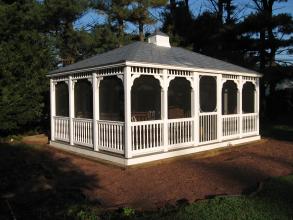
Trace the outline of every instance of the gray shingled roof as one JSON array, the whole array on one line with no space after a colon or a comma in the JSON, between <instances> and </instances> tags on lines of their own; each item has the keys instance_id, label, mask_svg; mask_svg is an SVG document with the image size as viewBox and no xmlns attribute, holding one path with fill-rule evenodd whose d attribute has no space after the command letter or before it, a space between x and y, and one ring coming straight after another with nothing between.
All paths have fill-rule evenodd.
<instances>
[{"instance_id":1,"label":"gray shingled roof","mask_svg":"<svg viewBox=\"0 0 293 220\"><path fill-rule=\"evenodd\" d=\"M123 62L128 61L132 61L145 63L160 64L184 67L199 68L218 70L225 71L230 71L250 73L255 73L257 72L236 65L213 58L181 48L177 47L172 47L170 48L157 46L153 44L142 42L135 42L120 48L115 49L105 53L103 53L67 66L60 68L50 72L49 74L52 74L82 69L96 67L110 64L114 64Z\"/></svg>"}]
</instances>

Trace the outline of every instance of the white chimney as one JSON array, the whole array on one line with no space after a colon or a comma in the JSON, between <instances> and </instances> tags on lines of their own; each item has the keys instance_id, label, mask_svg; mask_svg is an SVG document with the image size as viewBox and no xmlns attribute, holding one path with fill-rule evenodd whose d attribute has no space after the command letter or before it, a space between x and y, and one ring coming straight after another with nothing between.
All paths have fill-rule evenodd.
<instances>
[{"instance_id":1,"label":"white chimney","mask_svg":"<svg viewBox=\"0 0 293 220\"><path fill-rule=\"evenodd\" d=\"M169 40L169 36L164 33L160 32L161 31L156 30L153 35L151 35L148 39L148 43L151 43L157 45L155 46L168 47L170 48L171 46Z\"/></svg>"}]
</instances>

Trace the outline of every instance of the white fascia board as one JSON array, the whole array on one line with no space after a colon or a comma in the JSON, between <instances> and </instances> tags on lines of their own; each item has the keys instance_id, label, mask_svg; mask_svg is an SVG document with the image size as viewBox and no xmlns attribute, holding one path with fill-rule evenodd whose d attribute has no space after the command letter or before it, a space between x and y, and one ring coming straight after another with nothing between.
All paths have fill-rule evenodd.
<instances>
[{"instance_id":1,"label":"white fascia board","mask_svg":"<svg viewBox=\"0 0 293 220\"><path fill-rule=\"evenodd\" d=\"M88 72L97 70L102 69L115 67L128 66L145 67L156 68L169 69L182 70L196 72L200 73L225 74L247 76L255 77L259 77L259 78L263 76L263 74L257 73L238 72L236 71L227 71L214 69L198 68L187 67L170 65L163 64L159 64L140 62L130 61L126 61L120 63L108 65L101 66L97 67L87 68L77 70L73 70L52 74L48 74L46 75L48 78L62 76L83 72Z\"/></svg>"},{"instance_id":2,"label":"white fascia board","mask_svg":"<svg viewBox=\"0 0 293 220\"><path fill-rule=\"evenodd\" d=\"M122 67L126 65L126 62L120 62L122 63L118 63L109 65L105 65L96 67L86 68L82 68L82 69L66 71L52 74L47 74L46 76L49 78L61 76L69 75L82 72L89 72L102 69L117 67Z\"/></svg>"},{"instance_id":3,"label":"white fascia board","mask_svg":"<svg viewBox=\"0 0 293 220\"><path fill-rule=\"evenodd\" d=\"M259 78L263 76L262 74L256 72L256 73L241 72L233 71L228 71L213 69L197 68L187 67L168 65L162 64L146 63L142 62L126 61L126 65L129 66L138 66L154 68L170 69L181 70L197 72L202 73L207 73L222 74L239 75L244 76L259 77Z\"/></svg>"}]
</instances>

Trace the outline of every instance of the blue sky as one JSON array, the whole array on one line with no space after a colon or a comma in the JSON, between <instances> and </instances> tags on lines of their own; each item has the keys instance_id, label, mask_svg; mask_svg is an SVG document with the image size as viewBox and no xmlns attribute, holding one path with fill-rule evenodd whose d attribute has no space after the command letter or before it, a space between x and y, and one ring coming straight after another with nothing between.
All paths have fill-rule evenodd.
<instances>
[{"instance_id":1,"label":"blue sky","mask_svg":"<svg viewBox=\"0 0 293 220\"><path fill-rule=\"evenodd\" d=\"M105 22L105 16L96 12L92 10L84 14L75 24L76 28L86 27L89 25L97 23L101 23ZM189 0L190 9L194 15L197 15L204 11L212 8L212 7L208 0ZM253 10L252 0L235 0L235 2L239 12L239 15L242 16L249 13ZM275 4L274 11L275 14L282 13L288 13L293 15L293 0L288 0L288 2L284 2ZM151 10L154 19L158 22L154 25L146 27L146 31L151 31L156 28L160 27L162 23L161 22L162 19L160 15L161 10L160 9L156 10ZM128 32L136 32L137 30L136 26L132 24L128 23L126 28Z\"/></svg>"},{"instance_id":2,"label":"blue sky","mask_svg":"<svg viewBox=\"0 0 293 220\"><path fill-rule=\"evenodd\" d=\"M83 27L87 29L90 26L96 24L101 24L106 21L106 17L102 14L92 10L84 14L75 24L75 28L81 28ZM206 10L211 10L212 7L208 0L189 0L190 9L195 17L196 16ZM252 0L235 0L238 12L238 17L244 17L244 15L248 14L253 11L253 5ZM293 15L293 0L288 0L287 2L275 3L274 10L275 14L283 13L287 13ZM150 10L153 17L157 22L153 25L145 27L145 32L153 32L155 29L160 28L162 24L161 9L154 10ZM137 33L138 29L135 25L131 23L126 23L126 31L129 33ZM288 60L293 61L293 55L282 54L284 55L278 55L277 59Z\"/></svg>"}]
</instances>

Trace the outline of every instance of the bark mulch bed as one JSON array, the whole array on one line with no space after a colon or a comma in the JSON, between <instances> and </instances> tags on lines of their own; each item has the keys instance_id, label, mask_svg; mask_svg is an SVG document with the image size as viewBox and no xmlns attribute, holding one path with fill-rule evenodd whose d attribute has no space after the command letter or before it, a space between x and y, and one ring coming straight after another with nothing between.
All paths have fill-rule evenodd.
<instances>
[{"instance_id":1,"label":"bark mulch bed","mask_svg":"<svg viewBox=\"0 0 293 220\"><path fill-rule=\"evenodd\" d=\"M225 195L238 194L246 192L251 188L270 177L287 175L293 172L293 142L278 141L273 139L263 139L261 141L241 146L233 147L218 151L214 151L202 154L197 154L172 160L162 161L151 164L135 167L125 169L101 163L46 147L46 151L49 151L53 158L59 161L65 161L70 162L70 166L62 168L71 173L73 168L86 175L88 183L84 182L83 192L87 198L97 201L105 208L132 207L138 209L151 209L163 207L167 204L174 204L179 201L186 201L193 202L200 199L208 198L215 195ZM70 187L72 178L69 174L68 181L64 178L64 183ZM82 179L72 179L75 181L86 181Z\"/></svg>"}]
</instances>

